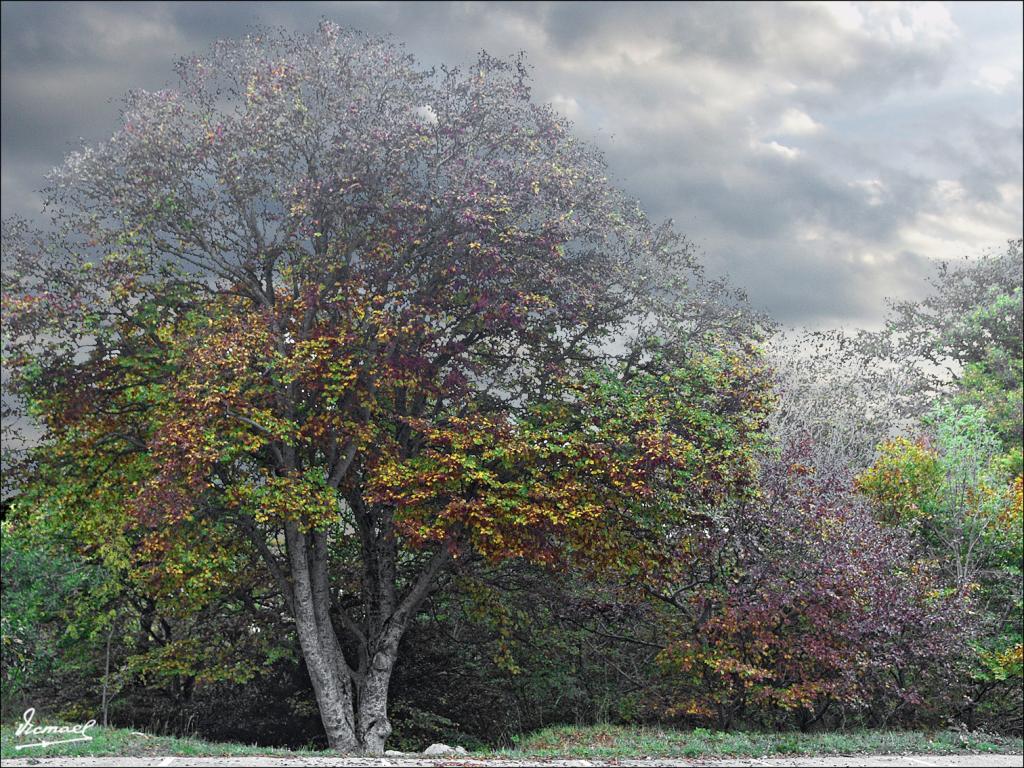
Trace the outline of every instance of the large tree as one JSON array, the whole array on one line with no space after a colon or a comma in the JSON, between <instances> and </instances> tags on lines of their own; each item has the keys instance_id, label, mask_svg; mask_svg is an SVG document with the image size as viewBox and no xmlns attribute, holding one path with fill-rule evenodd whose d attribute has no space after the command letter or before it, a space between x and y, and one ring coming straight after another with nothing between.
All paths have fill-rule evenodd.
<instances>
[{"instance_id":1,"label":"large tree","mask_svg":"<svg viewBox=\"0 0 1024 768\"><path fill-rule=\"evenodd\" d=\"M123 570L176 611L201 610L253 568L262 568L281 594L282 624L294 626L331 748L380 753L389 734L387 691L400 640L423 601L466 558L527 558L546 565L580 560L642 578L658 561L674 521L695 519L750 481L754 469L746 446L763 421L765 378L753 352L758 329L724 290L702 278L689 245L667 225L655 226L609 182L601 155L574 137L566 120L531 100L524 64L483 55L468 70L425 71L397 45L325 24L310 35L259 32L179 63L180 88L127 96L120 128L109 141L71 154L46 191L54 227L36 234L17 221L5 225L4 334L12 385L44 432L25 467L19 516L36 524L61 520L88 552Z\"/></svg>"}]
</instances>

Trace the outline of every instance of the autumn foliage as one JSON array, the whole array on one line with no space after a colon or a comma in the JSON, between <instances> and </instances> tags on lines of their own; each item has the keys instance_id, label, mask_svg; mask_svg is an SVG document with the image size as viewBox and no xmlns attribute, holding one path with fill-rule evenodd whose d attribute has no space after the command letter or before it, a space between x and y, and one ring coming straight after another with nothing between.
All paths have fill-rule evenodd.
<instances>
[{"instance_id":1,"label":"autumn foliage","mask_svg":"<svg viewBox=\"0 0 1024 768\"><path fill-rule=\"evenodd\" d=\"M333 750L381 754L397 711L406 730L444 722L465 704L463 691L488 687L499 711L530 698L538 725L559 717L551 690L575 689L579 719L609 715L592 690L601 686L621 715L699 724L809 727L851 716L878 725L972 718L1019 675L1020 460L1013 444L1020 350L980 351L978 338L1019 339L1002 312L1014 298L986 293L975 316L985 333L925 312L944 348L969 356L959 400L945 392L935 408L891 415L877 402L854 404L866 423L832 430L841 410L812 414L814 405L860 390L787 386L764 355L768 327L726 283L705 277L692 245L668 223L657 224L609 180L604 161L551 107L533 102L526 62L481 55L468 69L425 70L397 44L326 24L307 36L257 32L180 62L178 88L127 95L120 127L109 141L72 152L44 192L54 220L40 232L19 221L4 223L4 362L17 421L38 431L23 453L5 455L5 481L17 494L3 532L15 542L3 565L18 585L19 615L46 617L4 626L5 678L30 691L35 627L42 624L85 653L74 674L96 678L96 648L104 647L103 687L149 703L157 690L180 723L201 702L242 699L306 723ZM79 565L84 576L57 580L62 607L30 587L38 559ZM957 678L967 705L946 705L939 692ZM928 411L905 436L864 442ZM87 609L68 613L67 594L88 594ZM967 280L953 292L958 307L971 299ZM426 704L415 696L448 685Z\"/></svg>"},{"instance_id":2,"label":"autumn foliage","mask_svg":"<svg viewBox=\"0 0 1024 768\"><path fill-rule=\"evenodd\" d=\"M401 638L442 575L472 558L588 563L595 571L656 569L665 525L703 514L754 479L749 447L764 418L767 379L757 360L758 326L699 272L690 246L667 225L654 225L607 180L600 154L573 137L565 119L531 101L525 66L483 55L469 71L426 72L396 45L324 25L310 37L255 36L180 63L180 89L129 95L121 128L110 142L71 155L47 192L58 211L52 232L37 235L14 223L5 237L5 328L14 388L46 430L26 467L26 516L87 529L75 538L170 615L185 615L252 588L254 572L270 577L293 621L332 747L379 753L390 733L386 697Z\"/></svg>"},{"instance_id":3,"label":"autumn foliage","mask_svg":"<svg viewBox=\"0 0 1024 768\"><path fill-rule=\"evenodd\" d=\"M674 638L657 658L672 695L664 702L671 713L727 727L752 715L774 724L786 722L792 713L804 729L821 719L831 708L864 712L883 721L905 704L918 707L935 676L953 677L960 637L971 630L966 595L938 590L937 563L920 557L908 532L876 520L867 502L855 493L851 477L826 474L808 463L807 446L794 446L765 466L760 497L729 512L718 523L712 536L693 536L691 581L671 594L679 609Z\"/></svg>"}]
</instances>

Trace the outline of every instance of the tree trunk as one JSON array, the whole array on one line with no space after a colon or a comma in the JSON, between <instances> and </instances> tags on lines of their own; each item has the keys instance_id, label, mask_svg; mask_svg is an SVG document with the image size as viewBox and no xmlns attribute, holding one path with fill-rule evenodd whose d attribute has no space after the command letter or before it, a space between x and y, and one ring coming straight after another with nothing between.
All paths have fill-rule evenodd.
<instances>
[{"instance_id":1,"label":"tree trunk","mask_svg":"<svg viewBox=\"0 0 1024 768\"><path fill-rule=\"evenodd\" d=\"M397 656L397 643L378 652L358 686L353 686L351 673L336 662L332 662L332 652L324 648L315 638L308 621L309 612L305 612L304 628L298 634L330 749L345 753L381 756L392 730L387 714L387 700L390 678Z\"/></svg>"},{"instance_id":2,"label":"tree trunk","mask_svg":"<svg viewBox=\"0 0 1024 768\"><path fill-rule=\"evenodd\" d=\"M296 629L330 748L342 752L380 756L391 731L387 710L388 688L398 653L400 639L440 571L452 558L449 549L443 545L433 554L400 601L395 594L395 548L388 531L383 537L368 537L364 591L367 598L366 624L361 628L343 611L339 611L342 624L359 641L359 662L351 665L346 658L332 622L332 605L328 569L328 546L325 532L304 532L292 521L285 524L289 576L275 572L296 623Z\"/></svg>"},{"instance_id":3,"label":"tree trunk","mask_svg":"<svg viewBox=\"0 0 1024 768\"><path fill-rule=\"evenodd\" d=\"M351 684L347 676L331 663L329 655L315 640L311 640L309 628L299 629L300 643L329 745L331 749L346 753L360 752L356 738ZM297 619L297 625L305 623Z\"/></svg>"},{"instance_id":4,"label":"tree trunk","mask_svg":"<svg viewBox=\"0 0 1024 768\"><path fill-rule=\"evenodd\" d=\"M292 606L298 636L330 748L338 751L352 753L360 751L356 736L351 675L329 617L329 606L326 610L320 584L315 584L311 574L311 560L307 537L294 523L286 523L286 535L292 582Z\"/></svg>"},{"instance_id":5,"label":"tree trunk","mask_svg":"<svg viewBox=\"0 0 1024 768\"><path fill-rule=\"evenodd\" d=\"M108 694L111 652L112 639L118 619L116 614L114 618L111 622L106 642L105 663L105 669L102 687L102 712L103 728L108 728L108 705L109 701Z\"/></svg>"},{"instance_id":6,"label":"tree trunk","mask_svg":"<svg viewBox=\"0 0 1024 768\"><path fill-rule=\"evenodd\" d=\"M358 738L363 749L367 754L378 755L383 753L384 745L392 730L387 714L387 701L390 678L397 658L398 648L398 640L397 635L394 639L386 638L381 647L374 655L369 668L359 688L358 715Z\"/></svg>"}]
</instances>

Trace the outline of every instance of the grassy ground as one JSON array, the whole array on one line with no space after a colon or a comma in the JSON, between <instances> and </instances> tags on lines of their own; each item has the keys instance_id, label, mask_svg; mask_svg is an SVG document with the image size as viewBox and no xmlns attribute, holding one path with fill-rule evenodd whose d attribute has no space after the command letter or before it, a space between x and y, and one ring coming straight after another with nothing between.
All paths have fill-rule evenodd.
<instances>
[{"instance_id":1,"label":"grassy ground","mask_svg":"<svg viewBox=\"0 0 1024 768\"><path fill-rule=\"evenodd\" d=\"M710 757L748 757L800 755L909 754L1022 753L1022 740L983 734L859 731L839 733L798 733L719 732L702 729L686 731L649 727L596 726L585 728L559 725L518 739L513 749L503 750L496 755L512 758L563 756L605 758L646 756L683 758Z\"/></svg>"},{"instance_id":2,"label":"grassy ground","mask_svg":"<svg viewBox=\"0 0 1024 768\"><path fill-rule=\"evenodd\" d=\"M519 759L554 757L602 758L651 757L747 757L777 755L927 754L1022 753L1022 740L978 734L861 731L844 733L727 733L704 730L680 731L669 729L605 725L589 727L562 726L549 728L518 739L515 748L473 756ZM315 755L319 753L304 750L292 751L232 743L212 743L196 739L152 736L124 729L94 727L88 731L94 740L38 749L15 750L15 743L26 743L26 739L16 739L14 726L4 724L0 729L0 757L67 756L196 756Z\"/></svg>"},{"instance_id":3,"label":"grassy ground","mask_svg":"<svg viewBox=\"0 0 1024 768\"><path fill-rule=\"evenodd\" d=\"M64 737L57 735L28 738L15 738L15 726L4 723L0 728L0 758L5 759L44 756L49 757L72 756L122 756L137 757L160 756L233 756L317 754L303 750L294 751L234 743L222 743L206 742L196 739L147 735L127 729L94 727L86 732L93 737L91 741L49 746L45 748L29 748L15 751L15 745L39 741L45 738L56 740Z\"/></svg>"}]
</instances>

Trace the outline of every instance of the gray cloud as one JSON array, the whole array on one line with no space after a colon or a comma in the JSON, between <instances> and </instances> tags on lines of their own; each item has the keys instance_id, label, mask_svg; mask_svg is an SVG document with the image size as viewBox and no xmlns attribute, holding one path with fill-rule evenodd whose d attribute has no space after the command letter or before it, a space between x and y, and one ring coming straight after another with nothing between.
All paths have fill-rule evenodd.
<instances>
[{"instance_id":1,"label":"gray cloud","mask_svg":"<svg viewBox=\"0 0 1024 768\"><path fill-rule=\"evenodd\" d=\"M1021 232L1021 12L1019 4L942 5L938 4L470 3L8 3L2 5L3 156L2 213L37 214L41 200L32 192L78 138L102 140L117 122L118 97L131 87L158 88L172 80L172 60L260 23L307 31L322 16L377 34L393 34L427 65L468 62L480 48L500 56L526 51L533 66L535 93L574 120L580 134L606 150L612 175L656 217L670 217L703 248L710 271L731 276L757 304L785 322L810 325L878 323L884 295L916 295L935 259L979 252Z\"/></svg>"}]
</instances>

